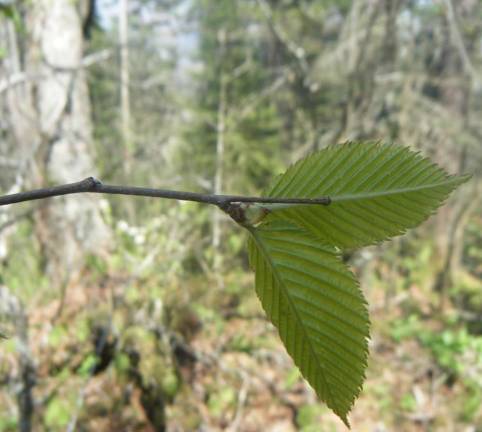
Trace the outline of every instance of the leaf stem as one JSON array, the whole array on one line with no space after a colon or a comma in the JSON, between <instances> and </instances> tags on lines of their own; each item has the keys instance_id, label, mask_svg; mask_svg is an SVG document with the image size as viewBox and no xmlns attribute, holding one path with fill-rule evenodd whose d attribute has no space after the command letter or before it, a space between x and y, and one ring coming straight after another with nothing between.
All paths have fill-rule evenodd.
<instances>
[{"instance_id":1,"label":"leaf stem","mask_svg":"<svg viewBox=\"0 0 482 432\"><path fill-rule=\"evenodd\" d=\"M43 199L58 196L81 193L95 193L121 195L127 195L162 198L197 202L215 205L223 209L228 205L234 203L259 203L278 204L329 205L331 201L330 197L310 198L288 198L256 197L232 195L223 195L209 194L142 187L104 184L93 177L89 177L81 181L57 186L28 191L2 196L0 198L0 206L29 201Z\"/></svg>"}]
</instances>

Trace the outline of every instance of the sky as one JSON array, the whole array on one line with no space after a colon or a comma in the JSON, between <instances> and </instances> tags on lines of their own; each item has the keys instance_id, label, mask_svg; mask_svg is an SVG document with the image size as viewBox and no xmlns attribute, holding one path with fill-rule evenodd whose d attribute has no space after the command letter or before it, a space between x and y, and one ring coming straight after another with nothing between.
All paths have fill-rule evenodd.
<instances>
[{"instance_id":1,"label":"sky","mask_svg":"<svg viewBox=\"0 0 482 432\"><path fill-rule=\"evenodd\" d=\"M189 78L190 72L199 66L194 59L198 44L198 38L197 33L192 26L187 27L185 19L191 4L191 0L185 0L179 4L176 8L169 10L169 13L165 12L159 7L154 9L146 6L136 18L140 19L146 25L155 21L155 33L159 39L159 54L161 57L166 56L170 56L170 50L175 49L177 56L177 70L176 79L182 81ZM107 30L114 30L117 24L119 9L119 0L97 0L97 12L101 27Z\"/></svg>"}]
</instances>

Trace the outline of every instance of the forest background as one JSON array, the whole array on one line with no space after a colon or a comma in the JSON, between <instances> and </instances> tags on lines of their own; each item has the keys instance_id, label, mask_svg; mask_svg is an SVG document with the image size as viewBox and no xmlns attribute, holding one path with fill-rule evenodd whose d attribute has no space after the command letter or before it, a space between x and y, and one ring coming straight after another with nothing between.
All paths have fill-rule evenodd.
<instances>
[{"instance_id":1,"label":"forest background","mask_svg":"<svg viewBox=\"0 0 482 432\"><path fill-rule=\"evenodd\" d=\"M397 143L421 151L452 173L469 172L474 176L427 223L392 241L344 256L359 278L369 304L372 324L367 382L350 418L356 431L482 431L482 214L480 171L482 163L482 4L481 0L245 0L13 0L0 3L0 187L3 194L95 176L104 182L216 193L257 195L291 163L310 152L348 140L378 140ZM262 312L248 267L244 233L216 209L198 204L129 197L104 197L85 194L0 208L0 332L7 337L0 344L0 430L193 431L342 431L346 427L321 403L300 376Z\"/></svg>"}]
</instances>

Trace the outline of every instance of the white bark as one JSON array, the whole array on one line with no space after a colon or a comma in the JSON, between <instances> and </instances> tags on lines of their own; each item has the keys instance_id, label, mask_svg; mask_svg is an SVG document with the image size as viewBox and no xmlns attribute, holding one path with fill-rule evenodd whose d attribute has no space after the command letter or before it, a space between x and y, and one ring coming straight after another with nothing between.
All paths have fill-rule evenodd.
<instances>
[{"instance_id":1,"label":"white bark","mask_svg":"<svg viewBox=\"0 0 482 432\"><path fill-rule=\"evenodd\" d=\"M220 90L217 119L216 159L216 168L214 182L214 194L221 194L223 189L224 171L225 136L226 122L226 78L223 73L220 79ZM221 238L221 229L220 225L221 221L221 213L215 209L216 210L213 214L213 232L212 243L215 250L219 249Z\"/></svg>"},{"instance_id":2,"label":"white bark","mask_svg":"<svg viewBox=\"0 0 482 432\"><path fill-rule=\"evenodd\" d=\"M227 77L222 64L221 69L219 92L219 99L218 103L216 131L217 135L216 142L216 159L214 185L214 194L222 194L224 178L225 139L226 133L226 117ZM214 254L214 269L218 274L222 269L222 255L220 248L222 234L221 223L221 214L216 207L213 212L212 229L212 243ZM220 52L221 62L223 62L223 57L226 45L226 33L224 29L221 29L218 35L218 39L220 44Z\"/></svg>"},{"instance_id":3,"label":"white bark","mask_svg":"<svg viewBox=\"0 0 482 432\"><path fill-rule=\"evenodd\" d=\"M20 64L16 38L10 24L9 41L8 75L23 73L27 76L42 76L37 80L28 80L5 90L10 121L15 139L24 159L29 186L40 186L50 182L61 183L76 181L95 174L92 156L92 125L85 71L82 66L83 52L82 15L80 11L85 8L86 0L75 1L67 0L35 0L28 12L26 27L30 32L27 36L26 50L23 54L24 64ZM110 231L102 219L99 207L99 197L85 195L57 199L36 214L36 232L46 254L47 268L57 281L66 281L81 268L87 253L103 253L110 245Z\"/></svg>"},{"instance_id":4,"label":"white bark","mask_svg":"<svg viewBox=\"0 0 482 432\"><path fill-rule=\"evenodd\" d=\"M121 127L124 149L125 167L125 171L128 177L131 170L131 139L130 100L129 83L130 79L129 70L128 28L128 0L120 0L119 7L119 37L121 60L120 66L121 88Z\"/></svg>"}]
</instances>

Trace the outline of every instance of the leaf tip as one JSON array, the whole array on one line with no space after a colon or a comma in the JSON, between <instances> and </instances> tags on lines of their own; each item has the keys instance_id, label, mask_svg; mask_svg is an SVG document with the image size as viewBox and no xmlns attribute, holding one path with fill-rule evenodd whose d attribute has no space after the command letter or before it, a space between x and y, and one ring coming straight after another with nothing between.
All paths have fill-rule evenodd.
<instances>
[{"instance_id":1,"label":"leaf tip","mask_svg":"<svg viewBox=\"0 0 482 432\"><path fill-rule=\"evenodd\" d=\"M462 184L468 182L474 176L471 174L462 174L457 176L458 180L459 178L459 184Z\"/></svg>"},{"instance_id":2,"label":"leaf tip","mask_svg":"<svg viewBox=\"0 0 482 432\"><path fill-rule=\"evenodd\" d=\"M351 426L348 419L347 414L342 415L337 413L337 414L342 421L348 429L351 429Z\"/></svg>"}]
</instances>

